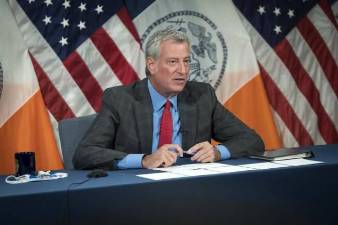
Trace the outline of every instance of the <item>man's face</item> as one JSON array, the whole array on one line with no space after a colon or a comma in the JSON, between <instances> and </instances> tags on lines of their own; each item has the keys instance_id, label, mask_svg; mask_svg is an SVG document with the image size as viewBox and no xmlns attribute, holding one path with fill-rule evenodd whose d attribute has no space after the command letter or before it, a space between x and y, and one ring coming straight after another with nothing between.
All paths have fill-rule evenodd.
<instances>
[{"instance_id":1,"label":"man's face","mask_svg":"<svg viewBox=\"0 0 338 225\"><path fill-rule=\"evenodd\" d=\"M187 43L178 43L171 40L168 40L161 43L160 48L160 53L158 59L147 58L147 65L151 75L149 77L150 80L155 89L162 95L165 97L176 95L182 91L188 79L189 73L189 48Z\"/></svg>"}]
</instances>

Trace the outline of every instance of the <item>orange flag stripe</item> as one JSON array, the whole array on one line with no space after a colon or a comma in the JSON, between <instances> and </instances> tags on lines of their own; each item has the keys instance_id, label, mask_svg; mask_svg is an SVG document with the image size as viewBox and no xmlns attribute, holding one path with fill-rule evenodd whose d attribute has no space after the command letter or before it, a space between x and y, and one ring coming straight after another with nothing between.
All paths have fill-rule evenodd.
<instances>
[{"instance_id":1,"label":"orange flag stripe","mask_svg":"<svg viewBox=\"0 0 338 225\"><path fill-rule=\"evenodd\" d=\"M271 110L266 94L261 77L262 76L258 75L248 82L240 89L229 99L225 102L224 106L232 112L250 127L256 131L262 138L264 142L267 149L272 149L281 147L282 143L274 122Z\"/></svg>"},{"instance_id":2,"label":"orange flag stripe","mask_svg":"<svg viewBox=\"0 0 338 225\"><path fill-rule=\"evenodd\" d=\"M62 161L58 150L50 121L47 112L43 103L41 92L39 90L0 128L0 157L1 161L0 166L0 174L13 174L15 171L15 163L14 156L15 152L31 151L35 151L36 167L37 170L53 170L62 169L63 167Z\"/></svg>"}]
</instances>

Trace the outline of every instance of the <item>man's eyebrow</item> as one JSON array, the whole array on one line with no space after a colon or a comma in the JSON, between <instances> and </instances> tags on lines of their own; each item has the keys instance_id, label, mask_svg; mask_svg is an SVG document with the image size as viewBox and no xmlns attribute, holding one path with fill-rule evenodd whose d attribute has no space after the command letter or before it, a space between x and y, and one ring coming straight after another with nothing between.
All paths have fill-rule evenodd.
<instances>
[{"instance_id":1,"label":"man's eyebrow","mask_svg":"<svg viewBox=\"0 0 338 225\"><path fill-rule=\"evenodd\" d=\"M182 60L180 59L185 60L190 60L190 56L189 58L188 56L183 58L173 57L169 57L165 60Z\"/></svg>"},{"instance_id":2,"label":"man's eyebrow","mask_svg":"<svg viewBox=\"0 0 338 225\"><path fill-rule=\"evenodd\" d=\"M178 60L180 58L172 57L168 57L167 60Z\"/></svg>"}]
</instances>

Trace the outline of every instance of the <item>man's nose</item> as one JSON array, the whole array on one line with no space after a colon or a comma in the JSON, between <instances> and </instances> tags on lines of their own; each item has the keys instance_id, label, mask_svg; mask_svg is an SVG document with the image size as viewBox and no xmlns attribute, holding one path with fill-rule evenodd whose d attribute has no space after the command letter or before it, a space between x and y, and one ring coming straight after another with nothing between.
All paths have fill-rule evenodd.
<instances>
[{"instance_id":1,"label":"man's nose","mask_svg":"<svg viewBox=\"0 0 338 225\"><path fill-rule=\"evenodd\" d=\"M180 62L178 66L178 72L182 74L187 74L189 69L189 65L188 64L184 62Z\"/></svg>"}]
</instances>

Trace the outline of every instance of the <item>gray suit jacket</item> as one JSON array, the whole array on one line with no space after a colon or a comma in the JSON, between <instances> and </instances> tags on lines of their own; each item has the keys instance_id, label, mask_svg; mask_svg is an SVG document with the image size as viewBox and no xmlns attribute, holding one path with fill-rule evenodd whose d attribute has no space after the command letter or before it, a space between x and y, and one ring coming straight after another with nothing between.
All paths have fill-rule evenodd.
<instances>
[{"instance_id":1,"label":"gray suit jacket","mask_svg":"<svg viewBox=\"0 0 338 225\"><path fill-rule=\"evenodd\" d=\"M76 150L73 160L75 169L91 169L95 168L116 169L116 160L120 160L128 154L135 153L151 154L153 123L152 115L153 111L151 99L147 85L147 78L127 86L120 86L107 89L104 93L102 107L93 124L86 134ZM183 150L187 150L195 144L213 139L219 142L228 148L232 157L239 157L251 152L264 151L264 144L260 137L220 104L217 99L213 89L209 84L196 82L188 82L185 88L178 96L178 107L181 125L182 141L182 146Z\"/></svg>"}]
</instances>

